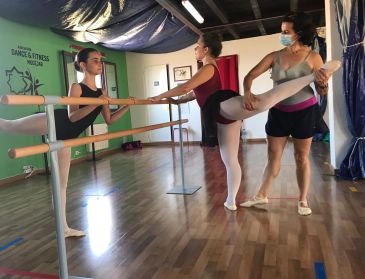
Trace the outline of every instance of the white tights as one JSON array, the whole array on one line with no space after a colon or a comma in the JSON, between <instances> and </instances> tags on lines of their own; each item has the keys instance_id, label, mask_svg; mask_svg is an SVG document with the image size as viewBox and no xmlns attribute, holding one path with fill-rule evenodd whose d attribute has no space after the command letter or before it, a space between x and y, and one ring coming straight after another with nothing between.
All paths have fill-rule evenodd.
<instances>
[{"instance_id":1,"label":"white tights","mask_svg":"<svg viewBox=\"0 0 365 279\"><path fill-rule=\"evenodd\" d=\"M241 179L241 168L238 159L238 155L240 131L242 121L235 121L234 123L226 125L217 123L217 131L218 139L220 150L221 157L226 169L227 177L227 190L228 194L227 196L226 203L230 206L235 206L235 199L240 185Z\"/></svg>"},{"instance_id":2,"label":"white tights","mask_svg":"<svg viewBox=\"0 0 365 279\"><path fill-rule=\"evenodd\" d=\"M40 113L14 120L10 120L0 119L0 132L5 132L13 134L40 135L44 135L47 134L47 118L45 113ZM70 148L65 148L58 151L58 158L60 175L61 193L61 204L62 208L63 218L64 227L65 231L70 230L66 220L66 193L69 173L71 157L71 152Z\"/></svg>"}]
</instances>

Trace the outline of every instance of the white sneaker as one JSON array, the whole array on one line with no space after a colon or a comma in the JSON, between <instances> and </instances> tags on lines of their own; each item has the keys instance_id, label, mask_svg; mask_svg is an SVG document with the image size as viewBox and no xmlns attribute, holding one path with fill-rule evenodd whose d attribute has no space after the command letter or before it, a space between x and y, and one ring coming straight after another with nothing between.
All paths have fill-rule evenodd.
<instances>
[{"instance_id":1,"label":"white sneaker","mask_svg":"<svg viewBox=\"0 0 365 279\"><path fill-rule=\"evenodd\" d=\"M298 214L302 216L310 215L312 212L311 208L308 205L307 201L299 201L298 204Z\"/></svg>"},{"instance_id":2,"label":"white sneaker","mask_svg":"<svg viewBox=\"0 0 365 279\"><path fill-rule=\"evenodd\" d=\"M266 204L268 203L268 199L267 197L263 198L259 198L255 196L253 198L247 201L240 204L241 207L251 207L255 205L261 205Z\"/></svg>"},{"instance_id":3,"label":"white sneaker","mask_svg":"<svg viewBox=\"0 0 365 279\"><path fill-rule=\"evenodd\" d=\"M236 211L237 210L237 206L235 205L228 205L228 204L226 201L224 204L225 208L226 208L232 211Z\"/></svg>"}]
</instances>

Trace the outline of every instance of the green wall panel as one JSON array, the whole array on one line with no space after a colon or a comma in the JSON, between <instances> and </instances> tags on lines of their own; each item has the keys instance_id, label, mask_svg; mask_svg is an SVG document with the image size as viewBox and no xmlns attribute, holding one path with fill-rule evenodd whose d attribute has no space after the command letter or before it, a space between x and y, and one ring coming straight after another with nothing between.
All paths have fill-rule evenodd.
<instances>
[{"instance_id":1,"label":"green wall panel","mask_svg":"<svg viewBox=\"0 0 365 279\"><path fill-rule=\"evenodd\" d=\"M125 53L110 50L96 45L80 43L58 35L45 28L32 27L9 21L0 17L0 34L1 38L0 51L0 95L5 95L12 91L19 92L26 91L25 96L34 94L63 96L68 94L65 85L61 52L63 50L70 52L75 51L70 45L78 45L84 47L94 47L106 55L106 61L116 63L119 98L128 98L128 90ZM31 165L38 169L44 169L43 154L20 159L9 159L6 151L11 147L20 147L42 143L40 136L11 135L0 132L0 180L21 174L25 165ZM0 105L0 118L13 119L30 115L40 111L44 111L43 107L33 106L8 106ZM129 112L108 128L110 132L132 128ZM71 154L73 159L91 155L86 150L86 146L74 147ZM123 139L114 139L109 142L109 149L115 149L120 147ZM94 123L102 123L103 119L100 115ZM132 140L131 136L124 140ZM77 157L74 151L79 151Z\"/></svg>"}]
</instances>

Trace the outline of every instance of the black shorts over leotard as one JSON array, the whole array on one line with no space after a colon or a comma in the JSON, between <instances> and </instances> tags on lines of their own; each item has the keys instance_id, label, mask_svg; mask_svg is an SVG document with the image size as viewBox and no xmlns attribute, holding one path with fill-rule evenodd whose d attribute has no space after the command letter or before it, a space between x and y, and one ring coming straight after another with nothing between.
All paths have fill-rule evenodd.
<instances>
[{"instance_id":1,"label":"black shorts over leotard","mask_svg":"<svg viewBox=\"0 0 365 279\"><path fill-rule=\"evenodd\" d=\"M274 107L269 110L267 122L265 126L265 130L267 135L273 137L287 137L291 135L293 138L300 139L307 139L313 137L315 131L316 125L316 121L320 115L318 104L309 107L298 111L289 112L285 112L278 109Z\"/></svg>"}]
</instances>

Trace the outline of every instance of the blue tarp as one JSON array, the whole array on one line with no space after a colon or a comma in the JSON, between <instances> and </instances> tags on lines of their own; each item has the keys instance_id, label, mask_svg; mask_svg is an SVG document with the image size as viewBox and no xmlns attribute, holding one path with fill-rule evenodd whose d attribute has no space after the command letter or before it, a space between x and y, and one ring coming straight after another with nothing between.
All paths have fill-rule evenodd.
<instances>
[{"instance_id":1,"label":"blue tarp","mask_svg":"<svg viewBox=\"0 0 365 279\"><path fill-rule=\"evenodd\" d=\"M197 41L198 36L170 13L153 0L134 1L130 0L96 0L11 0L0 2L0 16L19 23L50 28L55 32L81 42L92 42L112 49L148 53L164 53L179 50L191 45Z\"/></svg>"},{"instance_id":2,"label":"blue tarp","mask_svg":"<svg viewBox=\"0 0 365 279\"><path fill-rule=\"evenodd\" d=\"M343 85L346 104L348 115L348 125L353 137L350 147L347 154L340 167L338 174L341 177L352 179L365 178L365 51L363 42L365 34L365 21L364 17L365 9L365 4L364 0L353 0L351 8L351 17L348 19L343 9L346 5L340 1L335 1L339 17L337 22L349 22L349 30L340 29L341 39L344 45L343 74Z\"/></svg>"}]
</instances>

